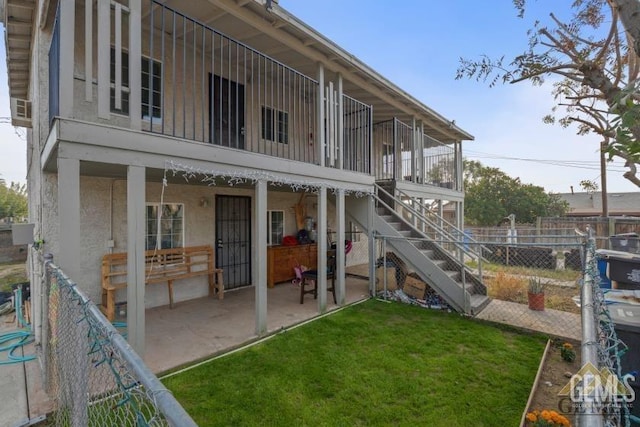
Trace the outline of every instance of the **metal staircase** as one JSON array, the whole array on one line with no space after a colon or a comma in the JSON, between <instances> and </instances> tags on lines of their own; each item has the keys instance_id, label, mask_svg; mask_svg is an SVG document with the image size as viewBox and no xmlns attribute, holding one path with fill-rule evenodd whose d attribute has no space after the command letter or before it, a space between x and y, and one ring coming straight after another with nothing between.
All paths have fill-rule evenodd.
<instances>
[{"instance_id":1,"label":"metal staircase","mask_svg":"<svg viewBox=\"0 0 640 427\"><path fill-rule=\"evenodd\" d=\"M377 237L384 240L387 248L392 250L426 283L442 297L457 311L473 315L477 314L490 302L485 285L464 262L470 260L475 260L481 271L482 259L479 244L475 247L462 240L463 232L440 217L434 218L429 214L423 214L380 186L375 185L375 212L369 219L368 198L349 198L346 207L346 213L368 231L368 223L372 224L373 231Z\"/></svg>"}]
</instances>

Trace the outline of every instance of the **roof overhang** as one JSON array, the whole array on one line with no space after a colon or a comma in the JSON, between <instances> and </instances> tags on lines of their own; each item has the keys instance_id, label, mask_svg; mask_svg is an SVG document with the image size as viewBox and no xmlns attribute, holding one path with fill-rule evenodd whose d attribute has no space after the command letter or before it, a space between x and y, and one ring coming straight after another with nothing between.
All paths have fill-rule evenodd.
<instances>
[{"instance_id":1,"label":"roof overhang","mask_svg":"<svg viewBox=\"0 0 640 427\"><path fill-rule=\"evenodd\" d=\"M5 42L9 93L11 100L12 125L31 127L31 109L28 101L29 97L32 53L35 21L35 10L37 6L35 0L4 0L0 8L0 17L5 28Z\"/></svg>"}]
</instances>

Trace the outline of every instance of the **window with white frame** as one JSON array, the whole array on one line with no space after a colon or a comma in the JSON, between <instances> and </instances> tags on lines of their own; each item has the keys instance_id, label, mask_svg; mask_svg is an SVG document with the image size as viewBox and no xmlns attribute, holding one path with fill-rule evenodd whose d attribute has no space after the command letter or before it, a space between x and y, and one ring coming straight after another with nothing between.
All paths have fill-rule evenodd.
<instances>
[{"instance_id":1,"label":"window with white frame","mask_svg":"<svg viewBox=\"0 0 640 427\"><path fill-rule=\"evenodd\" d=\"M180 203L166 203L161 205L158 203L150 203L146 205L146 237L145 241L146 251L157 248L162 249L184 247L184 204Z\"/></svg>"},{"instance_id":2,"label":"window with white frame","mask_svg":"<svg viewBox=\"0 0 640 427\"><path fill-rule=\"evenodd\" d=\"M277 245L281 244L284 236L284 210L267 210L267 245Z\"/></svg>"},{"instance_id":3,"label":"window with white frame","mask_svg":"<svg viewBox=\"0 0 640 427\"><path fill-rule=\"evenodd\" d=\"M288 144L288 136L289 130L288 125L289 121L288 118L289 114L284 111L280 111L270 107L262 106L262 137L264 140L287 144Z\"/></svg>"},{"instance_id":4,"label":"window with white frame","mask_svg":"<svg viewBox=\"0 0 640 427\"><path fill-rule=\"evenodd\" d=\"M147 121L160 122L162 118L162 109L161 105L162 91L162 63L142 55L141 66L141 105L142 119ZM110 108L113 113L129 115L129 59L128 52L122 50L121 65L122 81L121 104L120 109L116 108L115 95L115 49L111 47L111 62L110 60L111 73Z\"/></svg>"}]
</instances>

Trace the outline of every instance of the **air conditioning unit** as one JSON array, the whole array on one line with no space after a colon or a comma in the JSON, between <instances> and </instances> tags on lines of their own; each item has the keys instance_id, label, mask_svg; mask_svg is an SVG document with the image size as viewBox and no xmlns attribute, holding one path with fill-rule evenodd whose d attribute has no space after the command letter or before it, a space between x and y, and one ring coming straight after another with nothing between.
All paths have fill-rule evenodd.
<instances>
[{"instance_id":1,"label":"air conditioning unit","mask_svg":"<svg viewBox=\"0 0 640 427\"><path fill-rule=\"evenodd\" d=\"M10 102L11 106L12 125L31 128L32 124L32 105L30 101L24 99L12 97Z\"/></svg>"}]
</instances>

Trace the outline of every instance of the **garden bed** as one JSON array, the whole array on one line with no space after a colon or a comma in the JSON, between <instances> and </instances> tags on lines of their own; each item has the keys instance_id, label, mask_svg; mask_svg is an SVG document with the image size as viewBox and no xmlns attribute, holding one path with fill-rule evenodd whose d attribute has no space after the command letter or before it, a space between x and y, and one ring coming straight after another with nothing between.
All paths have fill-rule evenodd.
<instances>
[{"instance_id":1,"label":"garden bed","mask_svg":"<svg viewBox=\"0 0 640 427\"><path fill-rule=\"evenodd\" d=\"M574 374L579 371L581 365L580 360L580 343L569 340L552 340L549 345L544 359L544 363L540 366L540 370L538 380L532 389L529 405L526 412L548 410L553 410L562 414L571 422L571 425L575 425L575 420L573 415L564 413L559 405L560 401L558 395L560 391L570 380L569 374ZM566 342L570 343L576 353L576 359L571 362L563 360L560 348Z\"/></svg>"}]
</instances>

